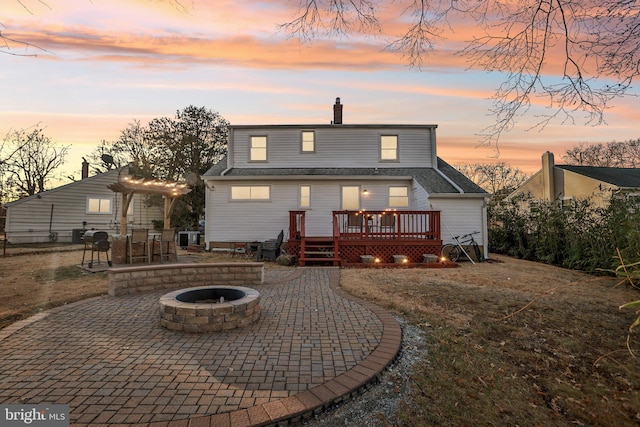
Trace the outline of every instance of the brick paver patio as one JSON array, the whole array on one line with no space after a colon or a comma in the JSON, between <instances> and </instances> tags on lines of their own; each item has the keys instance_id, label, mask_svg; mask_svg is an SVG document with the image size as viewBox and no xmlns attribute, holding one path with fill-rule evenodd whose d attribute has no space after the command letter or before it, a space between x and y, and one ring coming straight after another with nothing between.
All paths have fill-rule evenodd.
<instances>
[{"instance_id":1,"label":"brick paver patio","mask_svg":"<svg viewBox=\"0 0 640 427\"><path fill-rule=\"evenodd\" d=\"M319 409L350 396L377 377L397 355L401 341L400 325L388 313L373 305L346 295L338 288L339 270L335 268L298 268L294 270L267 270L265 284L255 288L261 293L262 312L258 323L242 329L223 333L193 334L169 331L159 326L157 307L161 292L121 297L99 297L52 310L0 330L0 403L70 404L71 425L128 424L167 426L237 426L266 425L289 419L303 419Z\"/></svg>"}]
</instances>

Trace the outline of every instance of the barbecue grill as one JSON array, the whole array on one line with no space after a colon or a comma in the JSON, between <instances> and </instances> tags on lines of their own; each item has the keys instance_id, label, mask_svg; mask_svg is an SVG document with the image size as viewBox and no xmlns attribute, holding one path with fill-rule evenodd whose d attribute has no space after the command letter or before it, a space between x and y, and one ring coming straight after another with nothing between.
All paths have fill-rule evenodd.
<instances>
[{"instance_id":1,"label":"barbecue grill","mask_svg":"<svg viewBox=\"0 0 640 427\"><path fill-rule=\"evenodd\" d=\"M108 240L108 233L103 231L86 231L83 236L84 246L82 265L84 265L85 255L89 248L91 251L91 261L88 262L88 267L92 269L94 262L94 253L97 253L97 263L100 264L100 254L101 252L105 253L108 265L112 267L112 262L109 258L108 251L110 248L110 243Z\"/></svg>"}]
</instances>

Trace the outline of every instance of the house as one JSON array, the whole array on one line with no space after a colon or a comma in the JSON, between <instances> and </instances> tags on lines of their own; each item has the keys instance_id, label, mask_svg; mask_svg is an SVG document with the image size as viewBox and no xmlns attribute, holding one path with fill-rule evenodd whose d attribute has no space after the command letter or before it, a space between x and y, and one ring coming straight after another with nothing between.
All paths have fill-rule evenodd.
<instances>
[{"instance_id":1,"label":"house","mask_svg":"<svg viewBox=\"0 0 640 427\"><path fill-rule=\"evenodd\" d=\"M310 252L321 254L333 262L357 262L363 254L379 257L385 262L393 262L393 255L406 255L411 262L420 262L423 254L439 255L442 242L452 242L454 236L479 231L477 240L486 252L487 230L486 206L487 193L436 155L436 125L386 124L342 124L343 105L338 97L334 106L333 121L329 124L285 125L239 125L230 127L227 156L202 176L206 186L205 242L211 248L233 242L255 242L274 238L284 229L289 253L299 256L303 265Z\"/></svg>"},{"instance_id":2,"label":"house","mask_svg":"<svg viewBox=\"0 0 640 427\"><path fill-rule=\"evenodd\" d=\"M640 198L640 169L634 168L622 168L564 165L555 165L553 152L545 152L542 156L542 168L521 186L508 196L509 199L522 195L528 195L537 200L566 202L572 200L589 199L598 206L605 206L613 194L625 194Z\"/></svg>"},{"instance_id":3,"label":"house","mask_svg":"<svg viewBox=\"0 0 640 427\"><path fill-rule=\"evenodd\" d=\"M82 179L68 184L5 204L7 211L5 228L7 241L12 244L48 242L52 241L81 243L81 238L85 230L100 230L118 234L121 214L119 210L122 205L122 195L111 190L106 186L118 182L119 175L124 173L123 168L111 170L95 176L88 177L88 163L83 162ZM136 194L130 205L127 218L130 227L153 228L153 220L163 221L163 211L161 207L146 207L144 195Z\"/></svg>"}]
</instances>

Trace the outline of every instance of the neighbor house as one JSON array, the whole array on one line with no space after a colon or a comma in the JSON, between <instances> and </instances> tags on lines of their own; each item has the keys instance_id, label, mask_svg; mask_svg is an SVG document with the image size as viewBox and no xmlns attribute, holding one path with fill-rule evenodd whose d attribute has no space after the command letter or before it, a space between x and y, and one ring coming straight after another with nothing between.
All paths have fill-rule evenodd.
<instances>
[{"instance_id":1,"label":"neighbor house","mask_svg":"<svg viewBox=\"0 0 640 427\"><path fill-rule=\"evenodd\" d=\"M122 200L122 196L106 187L117 182L120 174L127 173L121 167L95 176L88 177L88 164L84 162L82 172L82 179L65 185L11 202L6 204L7 212L5 228L8 243L70 242L81 243L81 238L85 230L97 230L106 231L110 234L119 232ZM163 211L161 207L148 207L145 203L145 196L137 193L130 204L127 219L131 228L153 228L153 220L163 221Z\"/></svg>"},{"instance_id":2,"label":"neighbor house","mask_svg":"<svg viewBox=\"0 0 640 427\"><path fill-rule=\"evenodd\" d=\"M542 156L542 168L521 186L507 197L511 199L518 196L526 195L538 200L549 201L569 202L573 200L579 200L588 199L598 206L603 206L607 204L612 196L616 194L634 197L640 197L640 169L634 168L625 168L561 165L555 165L553 152L545 152Z\"/></svg>"},{"instance_id":3,"label":"neighbor house","mask_svg":"<svg viewBox=\"0 0 640 427\"><path fill-rule=\"evenodd\" d=\"M284 229L289 253L299 257L302 265L313 262L315 257L325 258L335 265L359 261L364 254L385 262L394 262L394 255L405 255L410 262L421 262L423 254L439 255L442 242L452 242L454 236L477 232L476 241L486 249L487 235L486 202L488 194L436 155L436 125L384 124L342 124L342 106L338 97L335 104L333 121L329 124L287 125L231 125L226 157L202 176L206 186L205 240L210 247L223 246L230 242L252 242L273 239Z\"/></svg>"}]
</instances>

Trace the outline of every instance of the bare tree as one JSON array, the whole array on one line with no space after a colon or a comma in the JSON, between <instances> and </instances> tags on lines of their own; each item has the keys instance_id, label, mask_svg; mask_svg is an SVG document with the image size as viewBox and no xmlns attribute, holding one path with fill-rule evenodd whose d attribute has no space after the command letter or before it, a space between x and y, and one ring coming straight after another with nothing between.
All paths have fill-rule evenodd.
<instances>
[{"instance_id":1,"label":"bare tree","mask_svg":"<svg viewBox=\"0 0 640 427\"><path fill-rule=\"evenodd\" d=\"M478 185L498 199L503 198L525 182L530 176L525 173L516 167L513 167L504 162L486 164L472 164L464 163L453 166Z\"/></svg>"},{"instance_id":2,"label":"bare tree","mask_svg":"<svg viewBox=\"0 0 640 427\"><path fill-rule=\"evenodd\" d=\"M495 91L492 111L496 122L481 132L485 144L497 144L501 134L512 129L518 118L526 113L534 102L548 105L549 114L540 117L537 126L543 127L553 119L572 122L576 113L586 114L586 123L601 124L604 120L604 113L612 100L624 96L640 73L640 5L630 0L486 0L411 0L405 2L404 13L398 21L405 24L405 33L396 35L387 47L403 55L411 66L420 67L434 50L438 42L454 32L461 22L475 21L476 32L469 44L459 52L468 59L472 68L506 74L503 82ZM387 3L381 0L301 0L297 15L281 27L291 35L305 42L313 40L322 32L327 35L382 32L377 16Z\"/></svg>"},{"instance_id":3,"label":"bare tree","mask_svg":"<svg viewBox=\"0 0 640 427\"><path fill-rule=\"evenodd\" d=\"M640 167L640 139L621 142L612 141L607 143L589 144L580 144L568 149L563 157L564 161L573 165L627 168L635 168Z\"/></svg>"},{"instance_id":4,"label":"bare tree","mask_svg":"<svg viewBox=\"0 0 640 427\"><path fill-rule=\"evenodd\" d=\"M154 152L155 148L151 145L146 137L148 129L141 124L139 120L133 120L121 133L117 140L111 142L103 140L97 148L88 156L92 171L97 174L115 167L122 167L132 162L143 176L154 176L156 167L155 163L157 156Z\"/></svg>"},{"instance_id":5,"label":"bare tree","mask_svg":"<svg viewBox=\"0 0 640 427\"><path fill-rule=\"evenodd\" d=\"M53 179L55 170L64 164L64 160L68 150L68 146L58 146L48 137L44 135L43 129L37 126L30 132L23 130L16 131L9 133L6 140L11 156L6 162L6 179L3 185L15 196L32 195L46 190L48 182Z\"/></svg>"}]
</instances>

